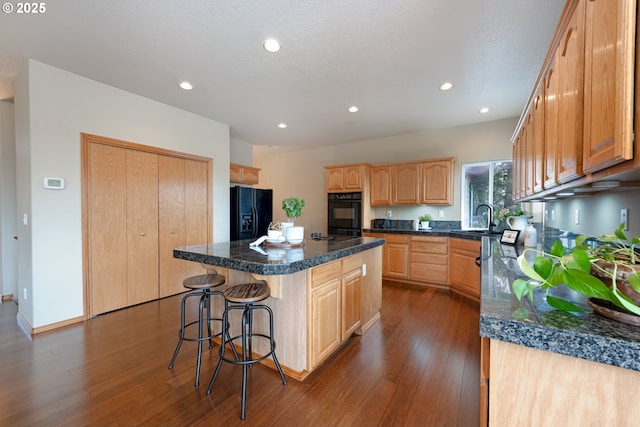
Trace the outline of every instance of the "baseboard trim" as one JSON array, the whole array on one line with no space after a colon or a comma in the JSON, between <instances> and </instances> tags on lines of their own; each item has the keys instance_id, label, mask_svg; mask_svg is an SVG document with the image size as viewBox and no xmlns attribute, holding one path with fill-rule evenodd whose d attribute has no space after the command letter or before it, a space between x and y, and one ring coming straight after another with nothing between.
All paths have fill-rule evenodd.
<instances>
[{"instance_id":1,"label":"baseboard trim","mask_svg":"<svg viewBox=\"0 0 640 427\"><path fill-rule=\"evenodd\" d=\"M62 321L53 323L35 328L32 328L32 334L36 334L48 331L62 327L85 321L84 320L84 316L80 316Z\"/></svg>"}]
</instances>

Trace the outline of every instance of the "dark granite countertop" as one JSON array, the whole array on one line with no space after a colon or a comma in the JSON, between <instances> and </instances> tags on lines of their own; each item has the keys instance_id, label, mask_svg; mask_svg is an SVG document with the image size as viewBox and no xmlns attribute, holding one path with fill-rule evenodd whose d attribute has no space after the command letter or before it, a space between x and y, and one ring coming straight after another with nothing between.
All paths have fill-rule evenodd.
<instances>
[{"instance_id":1,"label":"dark granite countertop","mask_svg":"<svg viewBox=\"0 0 640 427\"><path fill-rule=\"evenodd\" d=\"M482 231L459 230L434 229L426 230L417 230L402 228L372 228L368 229L364 229L363 232L368 233L395 234L417 235L422 236L434 236L457 237L474 240L480 240L485 235Z\"/></svg>"},{"instance_id":2,"label":"dark granite countertop","mask_svg":"<svg viewBox=\"0 0 640 427\"><path fill-rule=\"evenodd\" d=\"M501 245L498 238L482 237L482 285L480 319L480 335L489 338L584 359L628 369L640 371L640 328L608 319L592 312L583 296L563 286L553 288L552 294L568 299L589 311L580 315L576 319L559 313L546 304L543 291L537 290L534 296L535 313L527 300L524 304L531 312L528 319L518 320L513 317L513 312L521 305L511 291L512 281L519 277L524 277L515 259L523 250L522 246L507 246ZM548 248L558 237L566 247L573 247L573 240L571 236L546 235L542 234L539 239L539 249Z\"/></svg>"},{"instance_id":3,"label":"dark granite countertop","mask_svg":"<svg viewBox=\"0 0 640 427\"><path fill-rule=\"evenodd\" d=\"M175 248L173 257L262 275L275 275L290 274L376 247L384 244L384 239L364 237L337 236L332 240L320 240L306 239L301 247L284 248L260 246L254 249L248 245L255 239L217 243L209 245L197 245Z\"/></svg>"}]
</instances>

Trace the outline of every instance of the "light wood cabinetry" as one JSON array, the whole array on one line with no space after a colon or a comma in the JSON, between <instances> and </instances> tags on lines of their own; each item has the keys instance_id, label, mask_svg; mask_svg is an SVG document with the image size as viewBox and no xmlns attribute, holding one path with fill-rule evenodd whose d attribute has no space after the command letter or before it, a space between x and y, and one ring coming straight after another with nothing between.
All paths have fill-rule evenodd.
<instances>
[{"instance_id":1,"label":"light wood cabinetry","mask_svg":"<svg viewBox=\"0 0 640 427\"><path fill-rule=\"evenodd\" d=\"M453 166L454 158L442 158L420 161L377 165L371 166L371 195L370 202L372 206L417 205L421 204L442 205L451 205L453 201Z\"/></svg>"},{"instance_id":2,"label":"light wood cabinetry","mask_svg":"<svg viewBox=\"0 0 640 427\"><path fill-rule=\"evenodd\" d=\"M327 192L339 192L343 191L347 192L356 191L364 191L365 185L365 178L369 173L369 165L363 163L358 164L335 166L326 166L326 186Z\"/></svg>"},{"instance_id":3,"label":"light wood cabinetry","mask_svg":"<svg viewBox=\"0 0 640 427\"><path fill-rule=\"evenodd\" d=\"M637 181L638 173L628 174L640 167L640 151L633 141L634 119L639 115L635 100L640 98L635 87L640 78L636 68L640 57L636 52L637 16L637 0L608 1L604 0L568 0L544 64L513 138L514 184L522 177L522 185L514 186L514 199L518 201L531 200L560 193L564 188L589 193L602 188L593 183L604 180ZM637 187L618 185L620 189Z\"/></svg>"},{"instance_id":4,"label":"light wood cabinetry","mask_svg":"<svg viewBox=\"0 0 640 427\"><path fill-rule=\"evenodd\" d=\"M389 164L385 165L373 165L370 172L371 176L371 193L370 204L373 206L392 206L392 187L393 165Z\"/></svg>"},{"instance_id":5,"label":"light wood cabinetry","mask_svg":"<svg viewBox=\"0 0 640 427\"><path fill-rule=\"evenodd\" d=\"M633 158L633 135L634 55L636 24L636 0L607 1L603 0L588 0L586 4L585 65L585 76L584 121L585 125L584 144L584 168L586 172L593 172Z\"/></svg>"},{"instance_id":6,"label":"light wood cabinetry","mask_svg":"<svg viewBox=\"0 0 640 427\"><path fill-rule=\"evenodd\" d=\"M354 333L359 331L362 323L363 301L363 277L362 270L364 262L363 254L357 254L325 264L310 269L310 337L311 343L309 360L312 369L316 367L337 348L340 344ZM372 296L366 296L369 301Z\"/></svg>"},{"instance_id":7,"label":"light wood cabinetry","mask_svg":"<svg viewBox=\"0 0 640 427\"><path fill-rule=\"evenodd\" d=\"M398 278L405 279L408 277L409 257L409 235L387 234L385 236L386 242L384 246L383 265L383 276L391 278Z\"/></svg>"},{"instance_id":8,"label":"light wood cabinetry","mask_svg":"<svg viewBox=\"0 0 640 427\"><path fill-rule=\"evenodd\" d=\"M341 261L337 260L311 269L311 340L310 364L312 369L334 351L341 344L341 330L342 326L341 319Z\"/></svg>"},{"instance_id":9,"label":"light wood cabinetry","mask_svg":"<svg viewBox=\"0 0 640 427\"><path fill-rule=\"evenodd\" d=\"M448 256L449 238L436 236L411 236L410 247L410 256L409 279L417 281L447 285L448 283Z\"/></svg>"},{"instance_id":10,"label":"light wood cabinetry","mask_svg":"<svg viewBox=\"0 0 640 427\"><path fill-rule=\"evenodd\" d=\"M422 180L421 183L421 196L420 203L431 205L453 205L453 159L444 159L442 160L424 161L421 165Z\"/></svg>"},{"instance_id":11,"label":"light wood cabinetry","mask_svg":"<svg viewBox=\"0 0 640 427\"><path fill-rule=\"evenodd\" d=\"M259 173L260 169L258 168L231 163L230 166L230 181L236 183L248 184L251 185L259 183Z\"/></svg>"},{"instance_id":12,"label":"light wood cabinetry","mask_svg":"<svg viewBox=\"0 0 640 427\"><path fill-rule=\"evenodd\" d=\"M481 272L480 268L476 263L476 258L480 257L481 245L480 241L455 238L449 238L450 250L449 267L450 285L450 289L455 292L463 294L476 300L480 300Z\"/></svg>"},{"instance_id":13,"label":"light wood cabinetry","mask_svg":"<svg viewBox=\"0 0 640 427\"><path fill-rule=\"evenodd\" d=\"M420 201L420 188L421 164L417 162L413 162L411 163L403 163L395 164L393 170L392 189L393 205L417 205Z\"/></svg>"},{"instance_id":14,"label":"light wood cabinetry","mask_svg":"<svg viewBox=\"0 0 640 427\"><path fill-rule=\"evenodd\" d=\"M187 274L202 273L200 266L187 268L184 261L173 260L173 248L190 244L210 242L210 201L209 197L211 160L172 152L168 155L162 150L97 136L83 134L82 146L83 158L83 219L84 225L85 305L87 315L95 315L184 291L182 283Z\"/></svg>"}]
</instances>

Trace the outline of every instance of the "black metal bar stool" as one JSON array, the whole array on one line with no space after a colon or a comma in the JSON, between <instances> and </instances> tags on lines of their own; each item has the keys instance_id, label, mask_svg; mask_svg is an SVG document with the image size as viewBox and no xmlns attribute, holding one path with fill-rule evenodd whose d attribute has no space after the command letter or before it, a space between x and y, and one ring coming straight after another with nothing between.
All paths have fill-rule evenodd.
<instances>
[{"instance_id":1,"label":"black metal bar stool","mask_svg":"<svg viewBox=\"0 0 640 427\"><path fill-rule=\"evenodd\" d=\"M242 378L242 390L241 419L245 419L245 410L247 386L247 368L256 363L271 356L282 379L283 385L287 385L287 381L276 356L275 351L276 344L273 337L273 313L270 307L263 305L254 305L254 303L267 299L270 295L270 289L265 282L234 285L228 288L224 295L225 299L229 304L224 310L222 324L226 326L228 332L229 324L228 319L229 313L233 310L242 310L242 334L232 337L228 334L223 334L220 350L220 359L210 382L207 393L209 395L220 370L223 361L237 365L241 365L243 369ZM253 314L254 310L266 310L269 317L269 335L253 332ZM269 340L269 352L255 359L252 351L253 337L261 337ZM228 341L236 359L225 358L225 346ZM234 341L239 339L242 343L242 353L240 358L237 357Z\"/></svg>"},{"instance_id":2,"label":"black metal bar stool","mask_svg":"<svg viewBox=\"0 0 640 427\"><path fill-rule=\"evenodd\" d=\"M211 318L211 298L216 295L224 298L224 292L221 290L213 290L224 284L226 279L223 275L215 274L204 274L186 278L183 282L184 287L194 291L188 293L182 298L181 307L181 327L178 334L179 340L168 368L172 369L177 356L182 345L183 341L192 341L198 343L198 349L196 371L195 386L199 386L199 381L203 341L209 341L209 348L213 347L212 339L222 334L227 329L223 327L222 318ZM185 315L187 301L192 297L199 298L199 310L198 319L186 324ZM212 334L211 321L221 321L220 333ZM187 336L187 329L191 326L197 324L198 330L198 335ZM207 334L202 333L205 323L207 328ZM228 305L225 299L225 308Z\"/></svg>"}]
</instances>

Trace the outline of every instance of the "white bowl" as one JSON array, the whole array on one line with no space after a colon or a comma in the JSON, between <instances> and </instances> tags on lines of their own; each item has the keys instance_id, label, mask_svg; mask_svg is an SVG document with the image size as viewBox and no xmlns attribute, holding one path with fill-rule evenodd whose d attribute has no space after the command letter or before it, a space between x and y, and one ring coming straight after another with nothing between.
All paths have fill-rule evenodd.
<instances>
[{"instance_id":1,"label":"white bowl","mask_svg":"<svg viewBox=\"0 0 640 427\"><path fill-rule=\"evenodd\" d=\"M287 243L294 244L298 244L302 243L304 239L291 239L287 241L289 242Z\"/></svg>"}]
</instances>

